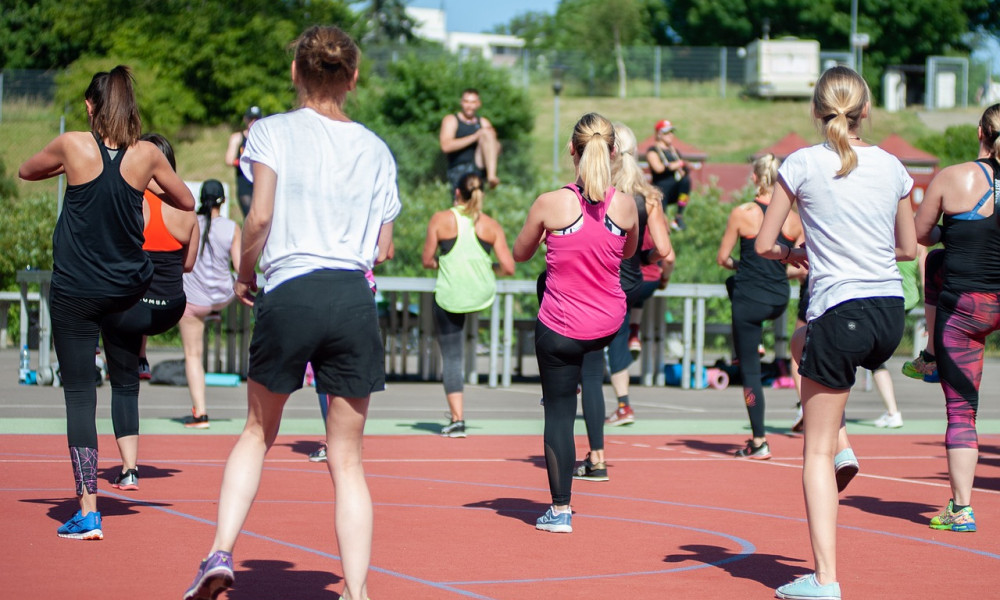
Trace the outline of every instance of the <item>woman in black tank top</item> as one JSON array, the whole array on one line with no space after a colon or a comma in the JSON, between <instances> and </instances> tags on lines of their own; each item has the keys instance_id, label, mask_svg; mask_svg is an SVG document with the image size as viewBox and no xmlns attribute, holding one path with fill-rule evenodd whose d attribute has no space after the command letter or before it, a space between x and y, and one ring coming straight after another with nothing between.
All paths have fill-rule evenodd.
<instances>
[{"instance_id":1,"label":"woman in black tank top","mask_svg":"<svg viewBox=\"0 0 1000 600\"><path fill-rule=\"evenodd\" d=\"M789 301L790 288L784 264L760 257L754 249L756 236L770 201L771 193L776 182L779 162L773 155L767 154L753 162L752 180L758 188L754 201L737 206L731 212L717 256L718 265L737 272L726 281L732 305L731 321L736 363L738 360L743 389L743 396L752 428L752 438L734 453L736 457L763 460L771 457L765 434L764 414L765 410L763 387L761 380L761 359L760 352L764 321L776 319L784 312ZM779 243L790 248L802 237L802 227L796 212L791 212L783 227ZM734 260L730 255L738 243L740 250L740 260Z\"/></svg>"},{"instance_id":2,"label":"woman in black tank top","mask_svg":"<svg viewBox=\"0 0 1000 600\"><path fill-rule=\"evenodd\" d=\"M152 280L153 266L142 249L143 237L142 190L155 178L169 203L184 210L193 210L194 200L183 181L174 173L163 154L153 144L138 141L141 125L130 72L126 67L118 66L109 73L96 73L84 95L92 131L64 133L22 165L18 174L25 180L40 180L65 172L68 184L62 208L53 237L53 270L50 305L53 338L66 405L68 441L80 510L56 532L61 537L75 539L103 539L101 517L97 509L97 432L94 417L96 402L94 353L106 317L129 308L141 298ZM138 349L106 342L107 362L134 376L138 387Z\"/></svg>"}]
</instances>

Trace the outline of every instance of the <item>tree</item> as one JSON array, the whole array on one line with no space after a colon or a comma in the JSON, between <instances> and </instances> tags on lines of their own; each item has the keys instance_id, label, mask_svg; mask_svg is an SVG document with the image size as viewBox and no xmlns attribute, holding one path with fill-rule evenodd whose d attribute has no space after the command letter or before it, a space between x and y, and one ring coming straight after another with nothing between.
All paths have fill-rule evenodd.
<instances>
[{"instance_id":1,"label":"tree","mask_svg":"<svg viewBox=\"0 0 1000 600\"><path fill-rule=\"evenodd\" d=\"M406 4L401 0L368 0L368 6L361 13L366 22L368 31L362 38L364 42L378 44L409 43L416 39L414 32L415 23L406 12Z\"/></svg>"},{"instance_id":2,"label":"tree","mask_svg":"<svg viewBox=\"0 0 1000 600\"><path fill-rule=\"evenodd\" d=\"M557 48L566 49L582 49L592 62L608 64L608 57L613 56L619 84L618 95L623 98L627 96L627 75L623 52L623 46L648 44L654 39L647 24L650 13L648 0L561 0L555 19L561 26L555 39Z\"/></svg>"},{"instance_id":3,"label":"tree","mask_svg":"<svg viewBox=\"0 0 1000 600\"><path fill-rule=\"evenodd\" d=\"M529 11L513 17L509 23L495 26L494 33L517 36L523 40L527 49L544 49L552 47L554 33L557 27L557 23L554 15L536 11Z\"/></svg>"},{"instance_id":4,"label":"tree","mask_svg":"<svg viewBox=\"0 0 1000 600\"><path fill-rule=\"evenodd\" d=\"M681 44L732 46L744 45L761 36L766 19L772 37L791 35L819 41L823 49L849 49L851 0L663 0L669 15L669 27L678 34ZM1000 10L1000 0L910 0L902 3L895 0L860 0L858 15L858 31L870 34L871 43L863 58L877 76L887 64L922 64L929 55L969 51L967 35L971 28L980 27L995 32L1000 30L1000 20L995 18Z\"/></svg>"}]
</instances>

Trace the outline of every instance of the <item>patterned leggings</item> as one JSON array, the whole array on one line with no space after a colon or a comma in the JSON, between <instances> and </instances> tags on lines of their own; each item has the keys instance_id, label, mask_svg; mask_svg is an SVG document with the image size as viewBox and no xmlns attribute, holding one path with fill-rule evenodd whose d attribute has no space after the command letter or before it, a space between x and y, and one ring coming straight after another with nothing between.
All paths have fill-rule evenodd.
<instances>
[{"instance_id":1,"label":"patterned leggings","mask_svg":"<svg viewBox=\"0 0 1000 600\"><path fill-rule=\"evenodd\" d=\"M985 337L990 333L1000 329L1000 295L993 293L966 292L958 294L942 290L938 299L935 329L935 338L937 365L945 397L948 423L945 441L946 448L978 448L976 422L979 400L979 392L982 376Z\"/></svg>"}]
</instances>

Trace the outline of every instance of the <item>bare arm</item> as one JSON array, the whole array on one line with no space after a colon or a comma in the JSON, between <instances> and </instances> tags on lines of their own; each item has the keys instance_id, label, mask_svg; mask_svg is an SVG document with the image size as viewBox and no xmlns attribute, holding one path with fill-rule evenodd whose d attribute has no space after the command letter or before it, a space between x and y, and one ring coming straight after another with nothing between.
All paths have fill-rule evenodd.
<instances>
[{"instance_id":1,"label":"bare arm","mask_svg":"<svg viewBox=\"0 0 1000 600\"><path fill-rule=\"evenodd\" d=\"M478 141L483 128L481 128L474 133L465 137L457 138L456 135L458 127L458 119L453 113L445 116L442 121L439 136L439 142L441 149L444 153L452 153L463 149Z\"/></svg>"},{"instance_id":2,"label":"bare arm","mask_svg":"<svg viewBox=\"0 0 1000 600\"><path fill-rule=\"evenodd\" d=\"M242 247L242 237L239 225L235 225L233 237L231 242L230 255L234 270L238 273L240 268L240 264Z\"/></svg>"},{"instance_id":3,"label":"bare arm","mask_svg":"<svg viewBox=\"0 0 1000 600\"><path fill-rule=\"evenodd\" d=\"M654 247L646 258L646 262L650 263L654 263L671 255L673 251L666 219L663 213L662 206L658 200L651 202L646 202L647 218L647 229L653 242Z\"/></svg>"},{"instance_id":4,"label":"bare arm","mask_svg":"<svg viewBox=\"0 0 1000 600\"><path fill-rule=\"evenodd\" d=\"M200 243L200 228L197 219L192 216L190 228L190 234L187 242L183 244L185 253L183 272L188 273L192 271L196 261Z\"/></svg>"},{"instance_id":5,"label":"bare arm","mask_svg":"<svg viewBox=\"0 0 1000 600\"><path fill-rule=\"evenodd\" d=\"M425 269L438 269L438 262L436 258L436 254L439 242L437 230L439 221L440 212L433 215L429 221L425 238L425 242L422 253L422 264Z\"/></svg>"},{"instance_id":6,"label":"bare arm","mask_svg":"<svg viewBox=\"0 0 1000 600\"><path fill-rule=\"evenodd\" d=\"M159 195L164 202L173 207L185 211L193 211L195 207L195 200L191 192L181 178L174 171L165 156L156 148L153 157L152 178L164 193Z\"/></svg>"},{"instance_id":7,"label":"bare arm","mask_svg":"<svg viewBox=\"0 0 1000 600\"><path fill-rule=\"evenodd\" d=\"M661 159L659 153L654 149L650 149L646 155L647 162L652 172L658 174L665 172L666 168L667 168Z\"/></svg>"},{"instance_id":8,"label":"bare arm","mask_svg":"<svg viewBox=\"0 0 1000 600\"><path fill-rule=\"evenodd\" d=\"M938 243L941 237L941 229L937 225L943 211L943 197L944 191L949 185L947 181L948 177L948 171L943 171L932 180L916 213L914 221L916 240L925 246L932 246Z\"/></svg>"},{"instance_id":9,"label":"bare arm","mask_svg":"<svg viewBox=\"0 0 1000 600\"><path fill-rule=\"evenodd\" d=\"M732 209L728 218L726 227L717 252L717 264L722 267L734 271L737 267L737 261L731 256L739 237L739 231L741 219L741 205Z\"/></svg>"},{"instance_id":10,"label":"bare arm","mask_svg":"<svg viewBox=\"0 0 1000 600\"><path fill-rule=\"evenodd\" d=\"M227 149L225 155L225 161L228 166L238 166L239 156L238 154L240 145L242 140L242 133L237 132L230 136Z\"/></svg>"},{"instance_id":11,"label":"bare arm","mask_svg":"<svg viewBox=\"0 0 1000 600\"><path fill-rule=\"evenodd\" d=\"M43 149L27 160L20 167L18 173L19 178L28 181L39 181L59 175L65 171L64 162L64 150L67 133L57 137L46 145Z\"/></svg>"},{"instance_id":12,"label":"bare arm","mask_svg":"<svg viewBox=\"0 0 1000 600\"><path fill-rule=\"evenodd\" d=\"M512 255L515 261L522 262L530 260L538 248L546 231L544 224L545 201L547 193L537 198L530 208L526 221L516 239L513 248Z\"/></svg>"},{"instance_id":13,"label":"bare arm","mask_svg":"<svg viewBox=\"0 0 1000 600\"><path fill-rule=\"evenodd\" d=\"M507 243L504 231L498 223L494 222L496 230L496 235L493 246L499 265L498 274L504 276L510 276L514 274L515 266L515 262Z\"/></svg>"},{"instance_id":14,"label":"bare arm","mask_svg":"<svg viewBox=\"0 0 1000 600\"><path fill-rule=\"evenodd\" d=\"M896 216L895 225L895 239L896 245L895 252L897 261L909 261L916 258L917 250L917 241L914 224L914 218L909 194L899 200Z\"/></svg>"},{"instance_id":15,"label":"bare arm","mask_svg":"<svg viewBox=\"0 0 1000 600\"><path fill-rule=\"evenodd\" d=\"M252 292L257 291L255 267L268 237L273 216L277 177L276 173L269 167L260 163L252 163L254 187L251 208L244 222L241 250L237 279L234 285L234 291L241 302L249 306L254 305Z\"/></svg>"},{"instance_id":16,"label":"bare arm","mask_svg":"<svg viewBox=\"0 0 1000 600\"><path fill-rule=\"evenodd\" d=\"M794 197L788 189L784 179L779 176L779 184L775 186L769 206L766 212L760 229L756 237L755 250L761 257L773 260L779 260L799 266L809 264L805 248L790 248L776 243L779 233L792 208Z\"/></svg>"},{"instance_id":17,"label":"bare arm","mask_svg":"<svg viewBox=\"0 0 1000 600\"><path fill-rule=\"evenodd\" d=\"M375 264L380 264L394 257L394 245L393 236L394 222L391 221L381 226L378 241L378 253Z\"/></svg>"}]
</instances>

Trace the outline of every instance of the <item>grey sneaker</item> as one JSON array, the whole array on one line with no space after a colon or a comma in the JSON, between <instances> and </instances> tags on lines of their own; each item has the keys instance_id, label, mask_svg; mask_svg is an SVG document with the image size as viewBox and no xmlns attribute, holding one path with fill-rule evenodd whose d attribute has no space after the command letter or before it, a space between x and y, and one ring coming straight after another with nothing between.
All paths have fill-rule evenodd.
<instances>
[{"instance_id":1,"label":"grey sneaker","mask_svg":"<svg viewBox=\"0 0 1000 600\"><path fill-rule=\"evenodd\" d=\"M597 481L601 482L609 480L608 471L605 462L592 463L589 452L587 456L584 460L574 471L573 478L583 480Z\"/></svg>"},{"instance_id":2,"label":"grey sneaker","mask_svg":"<svg viewBox=\"0 0 1000 600\"><path fill-rule=\"evenodd\" d=\"M458 421L453 421L441 430L441 435L445 437L456 438L466 438L466 429L464 420L460 420Z\"/></svg>"},{"instance_id":3,"label":"grey sneaker","mask_svg":"<svg viewBox=\"0 0 1000 600\"><path fill-rule=\"evenodd\" d=\"M223 591L232 586L234 582L233 561L232 554L228 552L218 551L208 556L200 565L194 581L185 593L184 600L214 600Z\"/></svg>"},{"instance_id":4,"label":"grey sneaker","mask_svg":"<svg viewBox=\"0 0 1000 600\"><path fill-rule=\"evenodd\" d=\"M112 483L112 487L118 489L126 491L138 490L138 482L137 469L128 469L127 471L118 474Z\"/></svg>"},{"instance_id":5,"label":"grey sneaker","mask_svg":"<svg viewBox=\"0 0 1000 600\"><path fill-rule=\"evenodd\" d=\"M320 448L313 452L309 454L309 462L325 462L327 459L327 448L326 444L322 444Z\"/></svg>"}]
</instances>

